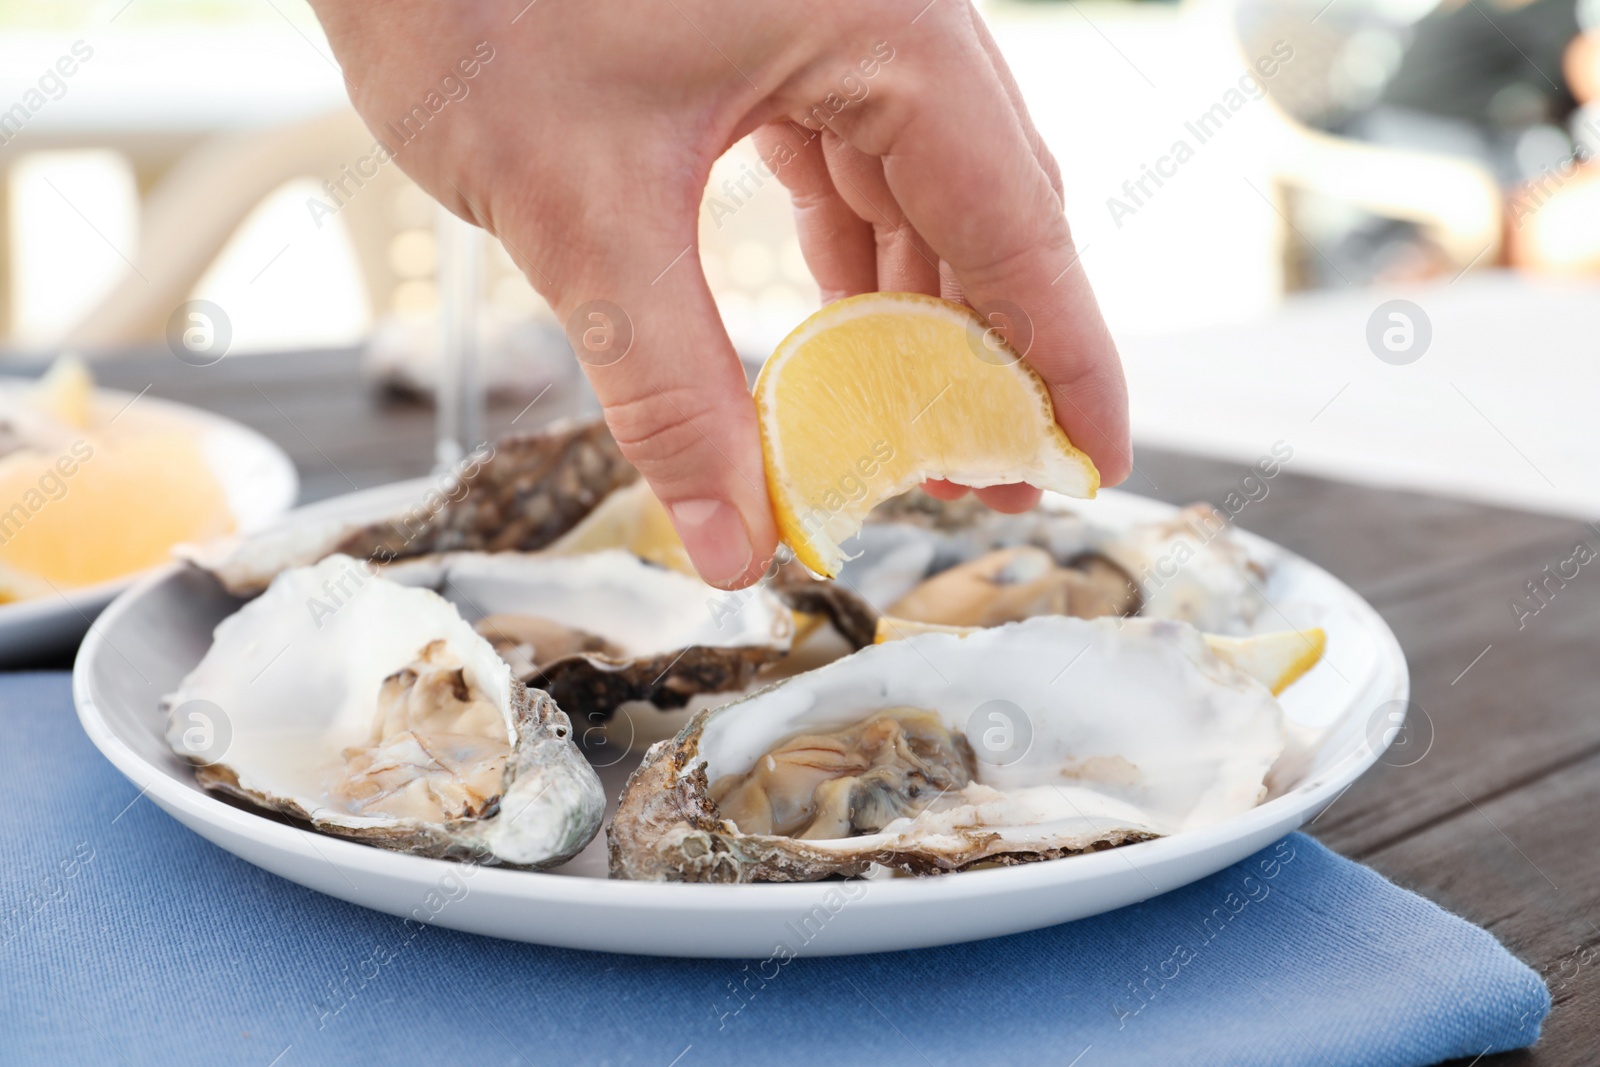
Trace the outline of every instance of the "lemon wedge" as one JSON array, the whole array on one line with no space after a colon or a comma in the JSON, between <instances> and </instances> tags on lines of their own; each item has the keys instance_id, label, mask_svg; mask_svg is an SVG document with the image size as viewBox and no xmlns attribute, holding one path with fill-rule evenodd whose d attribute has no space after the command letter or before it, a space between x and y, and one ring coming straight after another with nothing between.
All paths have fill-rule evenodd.
<instances>
[{"instance_id":1,"label":"lemon wedge","mask_svg":"<svg viewBox=\"0 0 1600 1067\"><path fill-rule=\"evenodd\" d=\"M1303 630L1292 630L1242 637L1202 634L1207 647L1220 659L1262 683L1275 695L1279 695L1320 661L1326 649L1326 633L1319 627ZM927 633L944 633L963 637L980 631L980 627L963 627L926 623L884 615L880 617L876 626L875 643L879 644Z\"/></svg>"},{"instance_id":2,"label":"lemon wedge","mask_svg":"<svg viewBox=\"0 0 1600 1067\"><path fill-rule=\"evenodd\" d=\"M1320 628L1311 629L1283 631L1245 637L1231 637L1209 634L1204 637L1212 651L1220 658L1266 685L1276 696L1319 662L1326 650L1326 632Z\"/></svg>"},{"instance_id":3,"label":"lemon wedge","mask_svg":"<svg viewBox=\"0 0 1600 1067\"><path fill-rule=\"evenodd\" d=\"M757 378L755 393L768 485L780 536L812 572L835 576L845 558L840 543L855 535L872 507L931 478L945 478L974 488L1021 481L1077 497L1093 497L1100 483L1097 469L1057 425L1046 385L971 309L921 294L871 293L836 301L809 317L780 344Z\"/></svg>"},{"instance_id":4,"label":"lemon wedge","mask_svg":"<svg viewBox=\"0 0 1600 1067\"><path fill-rule=\"evenodd\" d=\"M574 555L620 547L645 560L692 576L697 574L665 508L642 478L632 484L614 491L574 527L550 545L546 551L560 555Z\"/></svg>"}]
</instances>

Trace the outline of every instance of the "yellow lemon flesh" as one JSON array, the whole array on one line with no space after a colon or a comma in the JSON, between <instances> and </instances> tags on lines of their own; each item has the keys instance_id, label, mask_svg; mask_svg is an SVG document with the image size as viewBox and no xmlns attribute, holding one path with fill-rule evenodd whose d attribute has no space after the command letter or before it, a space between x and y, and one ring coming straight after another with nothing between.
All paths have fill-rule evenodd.
<instances>
[{"instance_id":1,"label":"yellow lemon flesh","mask_svg":"<svg viewBox=\"0 0 1600 1067\"><path fill-rule=\"evenodd\" d=\"M768 485L781 538L814 573L836 576L845 556L840 543L855 535L872 507L931 478L944 478L975 488L1021 481L1076 497L1093 497L1100 483L1097 469L1059 429L1045 383L970 309L926 295L873 292L837 301L811 316L781 343L759 375L755 390Z\"/></svg>"},{"instance_id":2,"label":"yellow lemon flesh","mask_svg":"<svg viewBox=\"0 0 1600 1067\"><path fill-rule=\"evenodd\" d=\"M1296 631L1292 630L1245 637L1206 635L1206 643L1218 657L1261 682L1277 695L1302 676L1320 661L1326 649L1326 633L1320 627Z\"/></svg>"},{"instance_id":3,"label":"yellow lemon flesh","mask_svg":"<svg viewBox=\"0 0 1600 1067\"><path fill-rule=\"evenodd\" d=\"M1326 649L1326 634L1320 627L1297 631L1292 630L1242 637L1201 634L1209 650L1220 659L1265 685L1275 695L1279 695L1320 661ZM979 627L960 627L926 623L883 615L876 624L875 642L880 644L927 633L944 633L963 637L979 631Z\"/></svg>"},{"instance_id":4,"label":"yellow lemon flesh","mask_svg":"<svg viewBox=\"0 0 1600 1067\"><path fill-rule=\"evenodd\" d=\"M614 491L574 527L548 547L547 551L556 554L579 554L613 548L622 548L647 561L693 576L697 574L665 508L642 478L633 484Z\"/></svg>"}]
</instances>

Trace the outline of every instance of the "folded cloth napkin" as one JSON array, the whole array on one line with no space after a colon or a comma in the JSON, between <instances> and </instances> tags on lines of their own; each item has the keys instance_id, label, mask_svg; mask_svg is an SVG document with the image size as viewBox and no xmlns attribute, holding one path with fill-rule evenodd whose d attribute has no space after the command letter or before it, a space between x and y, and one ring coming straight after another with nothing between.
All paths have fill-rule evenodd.
<instances>
[{"instance_id":1,"label":"folded cloth napkin","mask_svg":"<svg viewBox=\"0 0 1600 1067\"><path fill-rule=\"evenodd\" d=\"M597 1064L690 1067L709 1064L1114 1064L1416 1066L1532 1044L1551 1002L1543 983L1487 933L1297 833L1213 877L1139 905L1051 929L940 949L830 959L676 960L599 954L506 942L412 923L326 897L261 871L195 836L155 807L93 750L75 721L65 674L0 677L0 1064L250 1065L280 1067L325 1064Z\"/></svg>"}]
</instances>

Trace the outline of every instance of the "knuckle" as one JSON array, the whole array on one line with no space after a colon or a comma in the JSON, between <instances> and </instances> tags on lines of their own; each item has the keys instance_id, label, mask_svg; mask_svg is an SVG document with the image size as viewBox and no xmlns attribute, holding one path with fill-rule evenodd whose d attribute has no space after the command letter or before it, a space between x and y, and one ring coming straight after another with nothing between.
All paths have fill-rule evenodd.
<instances>
[{"instance_id":1,"label":"knuckle","mask_svg":"<svg viewBox=\"0 0 1600 1067\"><path fill-rule=\"evenodd\" d=\"M1040 161L1059 205L1064 207L1064 187L1061 169L1058 162L1053 155L1035 133L1034 137L1038 144Z\"/></svg>"},{"instance_id":2,"label":"knuckle","mask_svg":"<svg viewBox=\"0 0 1600 1067\"><path fill-rule=\"evenodd\" d=\"M916 93L906 85L910 78L899 77L892 80L886 77L884 87L862 107L846 128L849 144L870 156L880 157L890 154L896 146L904 143L919 116Z\"/></svg>"},{"instance_id":3,"label":"knuckle","mask_svg":"<svg viewBox=\"0 0 1600 1067\"><path fill-rule=\"evenodd\" d=\"M684 387L661 389L609 404L606 408L606 420L619 447L626 458L648 476L670 475L674 468L681 466L704 447L706 438L697 424L707 416L703 400L697 400L695 390Z\"/></svg>"},{"instance_id":4,"label":"knuckle","mask_svg":"<svg viewBox=\"0 0 1600 1067\"><path fill-rule=\"evenodd\" d=\"M1073 239L1063 217L1059 225L1051 226L1041 238L1035 241L1020 240L996 246L990 254L963 265L963 280L974 286L1000 283L1019 278L1033 279L1046 270L1048 264L1072 262L1076 254Z\"/></svg>"}]
</instances>

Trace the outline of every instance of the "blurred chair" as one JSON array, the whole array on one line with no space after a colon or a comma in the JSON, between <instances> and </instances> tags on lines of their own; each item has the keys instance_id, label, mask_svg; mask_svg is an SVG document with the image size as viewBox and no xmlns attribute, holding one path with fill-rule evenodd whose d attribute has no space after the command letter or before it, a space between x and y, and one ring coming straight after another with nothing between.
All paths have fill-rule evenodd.
<instances>
[{"instance_id":1,"label":"blurred chair","mask_svg":"<svg viewBox=\"0 0 1600 1067\"><path fill-rule=\"evenodd\" d=\"M1263 314L1297 283L1291 254L1303 229L1295 224L1297 195L1310 194L1418 225L1442 251L1451 272L1500 260L1502 201L1491 176L1469 163L1434 154L1377 147L1318 132L1294 116L1278 99L1327 69L1338 39L1316 23L1316 5L1284 4L1278 26L1242 39L1237 0L1193 0L1177 6L1089 1L1075 4L991 3L984 7L1044 136L1062 162L1068 210L1083 258L1114 328L1126 333L1164 333ZM197 138L150 156L142 131L126 131L115 146L135 155L144 200L136 274L131 273L72 329L69 342L91 348L160 340L172 308L183 302L243 220L271 192L297 176L320 180L370 152L374 138L347 107L311 119ZM700 229L702 262L738 348L759 358L817 301L796 244L786 193L769 172L746 177L755 155L741 144L714 170ZM390 163L349 200L337 215L350 237L378 328L421 284L413 269L396 270L396 238L429 224L398 209L410 182ZM1290 41L1296 51L1259 100L1252 100L1130 216L1107 209L1179 139L1193 139L1187 125L1236 85L1275 33ZM519 313L551 325L549 313L529 290ZM415 317L402 347L427 353ZM496 259L502 282L510 263Z\"/></svg>"},{"instance_id":2,"label":"blurred chair","mask_svg":"<svg viewBox=\"0 0 1600 1067\"><path fill-rule=\"evenodd\" d=\"M437 369L438 339L435 226L441 209L392 162L358 169L355 161L371 158L376 140L352 109L343 107L313 118L196 138L166 158L166 169L151 183L140 208L138 247L132 270L69 331L63 343L99 355L163 340L172 310L187 300L233 236L266 198L295 178L325 182L316 199L331 209L307 220L318 229L336 223L349 238L374 326L367 340L367 369L375 383L419 395L431 393ZM535 393L568 370L565 345L548 309L499 247L493 243L485 264L480 325L489 387L495 392ZM366 168L376 172L335 192L325 184ZM150 174L153 161L145 158L143 172Z\"/></svg>"},{"instance_id":3,"label":"blurred chair","mask_svg":"<svg viewBox=\"0 0 1600 1067\"><path fill-rule=\"evenodd\" d=\"M295 178L323 179L371 152L375 140L352 110L340 109L313 119L196 139L164 158L165 170L150 185L141 209L139 245L133 270L70 331L65 343L92 350L161 340L172 309L184 301L242 223L269 194ZM702 261L739 349L753 356L763 356L818 300L800 254L784 189L760 164L748 143L740 143L714 170L700 229ZM424 388L433 345L431 297L416 299L420 276L432 281L432 202L391 162L344 200L336 216L350 235L373 316L379 373L406 387ZM527 359L531 350L562 345L553 316L497 245L491 244L484 299L494 306L485 323L489 347L506 343ZM150 174L158 161L146 158L141 173Z\"/></svg>"},{"instance_id":4,"label":"blurred chair","mask_svg":"<svg viewBox=\"0 0 1600 1067\"><path fill-rule=\"evenodd\" d=\"M132 272L69 332L67 344L95 348L161 340L171 311L188 298L198 280L247 216L269 194L293 178L327 176L372 151L373 138L352 110L342 109L317 118L268 128L217 135L194 144L148 191L141 210L139 245ZM408 179L391 163L381 167L339 210L352 241L372 308L389 308L392 290L402 280L390 264L389 246L399 227L394 216L395 196Z\"/></svg>"}]
</instances>

